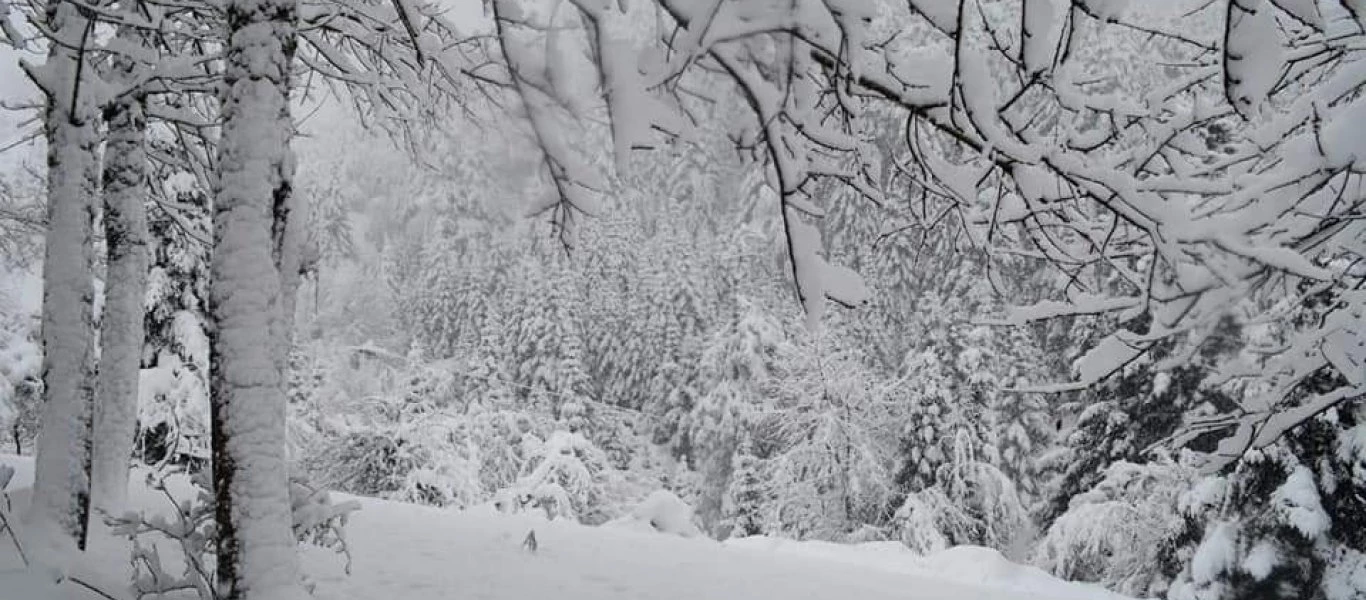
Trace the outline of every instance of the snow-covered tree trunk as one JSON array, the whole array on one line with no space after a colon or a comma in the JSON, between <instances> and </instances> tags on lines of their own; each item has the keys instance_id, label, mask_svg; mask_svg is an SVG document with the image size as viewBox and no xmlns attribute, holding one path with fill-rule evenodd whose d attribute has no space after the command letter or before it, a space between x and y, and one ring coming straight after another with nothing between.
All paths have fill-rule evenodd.
<instances>
[{"instance_id":1,"label":"snow-covered tree trunk","mask_svg":"<svg viewBox=\"0 0 1366 600\"><path fill-rule=\"evenodd\" d=\"M280 272L283 321L276 344L283 360L287 361L293 338L295 320L297 293L302 277L301 271L304 266L302 242L309 219L306 203L301 201L289 183L275 198L274 246L276 263Z\"/></svg>"},{"instance_id":2,"label":"snow-covered tree trunk","mask_svg":"<svg viewBox=\"0 0 1366 600\"><path fill-rule=\"evenodd\" d=\"M147 193L147 159L145 147L145 115L141 98L133 93L115 102L106 113L108 132L104 170L104 225L108 258L104 306L101 323L101 350L94 424L92 471L92 502L95 509L111 514L120 514L126 501L129 462L134 447L141 356L144 339L144 311L148 266L148 227L144 203Z\"/></svg>"},{"instance_id":3,"label":"snow-covered tree trunk","mask_svg":"<svg viewBox=\"0 0 1366 600\"><path fill-rule=\"evenodd\" d=\"M231 0L226 7L228 34L222 103L219 173L214 210L214 249L211 265L210 309L212 324L211 379L212 460L218 533L218 583L225 598L253 600L306 597L299 580L299 563L292 529L285 450L286 418L284 375L286 364L278 342L284 334L286 301L276 240L284 224L294 165L289 146L292 132L289 104L289 72L296 44L296 0Z\"/></svg>"},{"instance_id":4,"label":"snow-covered tree trunk","mask_svg":"<svg viewBox=\"0 0 1366 600\"><path fill-rule=\"evenodd\" d=\"M81 98L82 49L90 29L73 4L59 0L52 0L46 8L47 25L60 43L50 43L48 57L43 67L24 66L46 96L45 133L47 138L48 196L42 321L44 405L37 449L35 479L30 509L25 517L35 538L59 547L84 546L89 508L89 482L91 421L93 398L93 215L98 173L98 137L88 103Z\"/></svg>"}]
</instances>

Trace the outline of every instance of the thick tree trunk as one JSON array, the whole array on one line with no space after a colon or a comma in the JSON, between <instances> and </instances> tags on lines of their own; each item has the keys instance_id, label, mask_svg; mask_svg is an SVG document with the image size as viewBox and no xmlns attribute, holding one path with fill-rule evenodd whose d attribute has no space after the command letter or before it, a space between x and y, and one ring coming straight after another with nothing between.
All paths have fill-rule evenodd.
<instances>
[{"instance_id":1,"label":"thick tree trunk","mask_svg":"<svg viewBox=\"0 0 1366 600\"><path fill-rule=\"evenodd\" d=\"M144 202L147 195L147 168L144 108L140 99L131 95L114 104L106 114L108 133L104 171L104 224L108 257L104 307L101 323L101 350L93 435L92 502L95 509L111 514L119 514L125 507L129 465L134 443L141 356L144 339L144 310L148 265L148 228Z\"/></svg>"},{"instance_id":2,"label":"thick tree trunk","mask_svg":"<svg viewBox=\"0 0 1366 600\"><path fill-rule=\"evenodd\" d=\"M294 163L289 147L292 131L288 99L290 66L295 46L296 0L231 0L227 5L228 42L222 104L219 173L214 210L214 250L211 269L210 311L212 320L211 385L212 448L218 534L218 583L226 598L254 600L303 597L289 502L285 452L285 357L281 349L288 305L277 240L285 225Z\"/></svg>"},{"instance_id":3,"label":"thick tree trunk","mask_svg":"<svg viewBox=\"0 0 1366 600\"><path fill-rule=\"evenodd\" d=\"M37 450L34 489L26 520L33 537L48 550L61 551L72 544L84 548L88 517L91 419L93 396L93 215L98 173L98 139L91 114L83 108L77 81L82 72L80 44L88 32L87 23L68 2L53 0L47 7L47 24L64 43L52 43L45 65L28 69L46 94L45 132L47 137L48 195L42 322L44 403Z\"/></svg>"}]
</instances>

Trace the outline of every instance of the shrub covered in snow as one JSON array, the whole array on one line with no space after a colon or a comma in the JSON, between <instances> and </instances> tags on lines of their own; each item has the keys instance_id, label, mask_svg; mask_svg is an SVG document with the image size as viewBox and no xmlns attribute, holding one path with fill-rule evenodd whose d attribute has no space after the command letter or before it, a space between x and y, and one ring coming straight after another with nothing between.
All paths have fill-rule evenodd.
<instances>
[{"instance_id":1,"label":"shrub covered in snow","mask_svg":"<svg viewBox=\"0 0 1366 600\"><path fill-rule=\"evenodd\" d=\"M298 463L311 477L329 487L353 493L431 505L464 508L488 500L494 491L510 486L520 474L525 460L520 443L524 434L545 429L527 415L508 406L504 396L487 389L475 389L456 376L470 366L457 360L427 361L400 356L367 345L343 354L316 360L309 368L321 371L321 385L310 385L306 377L297 378L294 403L296 443L312 440L311 444L298 444Z\"/></svg>"},{"instance_id":2,"label":"shrub covered in snow","mask_svg":"<svg viewBox=\"0 0 1366 600\"><path fill-rule=\"evenodd\" d=\"M575 519L590 524L598 524L607 520L600 508L605 480L612 475L604 453L589 442L582 434L556 430L544 441L530 433L523 438L523 452L527 459L520 476L510 488L501 492L500 497L514 500L499 503L501 508L514 511L532 508L543 510L549 518L561 517Z\"/></svg>"},{"instance_id":3,"label":"shrub covered in snow","mask_svg":"<svg viewBox=\"0 0 1366 600\"><path fill-rule=\"evenodd\" d=\"M215 580L214 566L217 549L212 484L206 471L199 471L184 479L180 473L172 472L148 477L148 486L165 497L174 512L171 516L130 511L124 514L106 517L114 535L128 537L132 543L131 559L134 569L132 588L138 598L172 596L192 593L201 600L217 600L223 596ZM289 483L294 535L299 542L332 549L345 558L345 571L350 574L351 554L346 542L345 527L349 514L361 507L354 500L335 504L328 494L296 478ZM180 556L171 563L179 563L183 568L178 574L167 571L161 552L162 540L173 542ZM176 498L187 489L193 497Z\"/></svg>"},{"instance_id":4,"label":"shrub covered in snow","mask_svg":"<svg viewBox=\"0 0 1366 600\"><path fill-rule=\"evenodd\" d=\"M612 523L621 526L653 531L685 537L694 537L702 535L692 508L675 494L666 490L657 490L644 499L627 515L613 521Z\"/></svg>"},{"instance_id":5,"label":"shrub covered in snow","mask_svg":"<svg viewBox=\"0 0 1366 600\"><path fill-rule=\"evenodd\" d=\"M178 348L161 350L157 353L155 366L140 370L138 420L140 432L139 457L149 465L167 463L198 466L207 461L209 454L209 423L208 342L196 317L183 310L175 318Z\"/></svg>"},{"instance_id":6,"label":"shrub covered in snow","mask_svg":"<svg viewBox=\"0 0 1366 600\"><path fill-rule=\"evenodd\" d=\"M41 405L41 382L39 378L42 354L38 345L36 321L24 315L7 315L0 311L0 427L4 428L0 435L0 439L7 438L16 454L31 446L36 435Z\"/></svg>"},{"instance_id":7,"label":"shrub covered in snow","mask_svg":"<svg viewBox=\"0 0 1366 600\"><path fill-rule=\"evenodd\" d=\"M1175 549L1188 526L1178 509L1178 503L1194 481L1197 473L1187 466L1167 460L1141 464L1119 461L1108 468L1102 481L1089 491L1074 497L1068 510L1054 521L1035 550L1032 562L1060 578L1100 583L1110 589L1134 596L1147 596L1165 589L1167 578L1163 571L1170 568Z\"/></svg>"},{"instance_id":8,"label":"shrub covered in snow","mask_svg":"<svg viewBox=\"0 0 1366 600\"><path fill-rule=\"evenodd\" d=\"M415 448L403 438L393 436L387 431L366 431L360 430L345 434L331 442L327 450L314 457L314 470L337 489L362 495L379 496L402 488L408 474L426 460L425 453Z\"/></svg>"},{"instance_id":9,"label":"shrub covered in snow","mask_svg":"<svg viewBox=\"0 0 1366 600\"><path fill-rule=\"evenodd\" d=\"M916 551L927 554L957 545L979 545L1001 550L1009 548L1028 523L1026 511L1012 481L998 468L976 456L972 441L965 431L960 431L954 441L953 459L936 468L933 485L908 495L894 517L900 529L902 541Z\"/></svg>"}]
</instances>

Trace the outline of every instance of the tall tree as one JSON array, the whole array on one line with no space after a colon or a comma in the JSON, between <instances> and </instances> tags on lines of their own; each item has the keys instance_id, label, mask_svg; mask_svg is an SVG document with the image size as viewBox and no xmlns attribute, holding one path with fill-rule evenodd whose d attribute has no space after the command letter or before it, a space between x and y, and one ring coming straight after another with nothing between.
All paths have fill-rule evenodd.
<instances>
[{"instance_id":1,"label":"tall tree","mask_svg":"<svg viewBox=\"0 0 1366 600\"><path fill-rule=\"evenodd\" d=\"M48 225L44 263L43 315L42 319L44 406L38 445L32 501L27 516L30 526L47 541L84 548L89 508L90 433L94 392L93 351L93 222L99 173L96 113L82 84L88 66L86 52L94 24L74 2L52 0L45 5L44 25L51 35L46 62L41 67L25 64L26 71L45 96L44 128L47 141L48 191Z\"/></svg>"},{"instance_id":2,"label":"tall tree","mask_svg":"<svg viewBox=\"0 0 1366 600\"><path fill-rule=\"evenodd\" d=\"M285 377L290 300L297 277L297 246L291 226L293 160L290 147L293 130L289 100L292 62L296 46L297 0L233 0L226 5L227 41L221 101L222 123L214 209L214 241L210 286L212 462L217 530L217 581L226 598L248 600L304 598L292 527L285 449L286 423Z\"/></svg>"},{"instance_id":3,"label":"tall tree","mask_svg":"<svg viewBox=\"0 0 1366 600\"><path fill-rule=\"evenodd\" d=\"M100 337L101 351L93 430L92 499L95 508L114 515L122 511L126 499L128 467L134 443L139 377L144 339L144 305L149 269L148 226L145 203L149 196L146 139L145 94L136 86L117 96L104 111L108 129L103 172L104 226L107 266ZM136 63L124 57L115 60L110 79L129 84L138 74ZM141 45L142 33L130 26L120 27L115 38L133 48ZM119 12L131 21L137 19L139 3L127 0L120 2Z\"/></svg>"}]
</instances>

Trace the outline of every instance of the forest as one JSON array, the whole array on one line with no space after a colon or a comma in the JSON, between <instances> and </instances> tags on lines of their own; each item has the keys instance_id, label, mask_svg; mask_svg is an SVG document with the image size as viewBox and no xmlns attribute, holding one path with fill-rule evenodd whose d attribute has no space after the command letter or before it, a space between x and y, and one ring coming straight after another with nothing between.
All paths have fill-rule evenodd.
<instances>
[{"instance_id":1,"label":"forest","mask_svg":"<svg viewBox=\"0 0 1366 600\"><path fill-rule=\"evenodd\" d=\"M443 588L426 597L366 587L367 513L463 532L445 514L515 528L524 555L582 538L626 523L734 551L757 540L827 553L865 551L929 566L947 556L982 556L1110 598L1347 600L1366 597L1366 36L1364 0L0 0L0 360L0 600L20 576L47 586L16 598L295 600L306 598L532 598ZM319 548L345 556L347 581L318 574ZM735 593L726 597L767 600L823 595ZM573 588L560 598L618 598ZM1021 587L996 598L1049 597Z\"/></svg>"}]
</instances>

